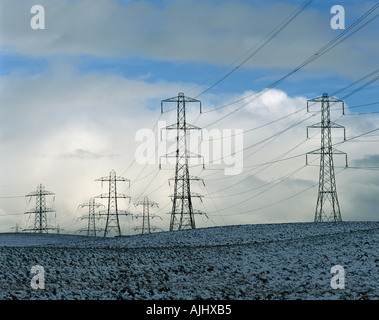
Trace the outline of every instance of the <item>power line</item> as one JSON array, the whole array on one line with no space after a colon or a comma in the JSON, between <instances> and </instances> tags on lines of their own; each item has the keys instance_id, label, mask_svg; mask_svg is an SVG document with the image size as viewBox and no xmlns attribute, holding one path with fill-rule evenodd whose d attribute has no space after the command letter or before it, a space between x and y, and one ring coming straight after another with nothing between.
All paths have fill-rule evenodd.
<instances>
[{"instance_id":1,"label":"power line","mask_svg":"<svg viewBox=\"0 0 379 320\"><path fill-rule=\"evenodd\" d=\"M231 197L244 194L249 193L256 190L272 185L272 186L265 190L261 193L259 193L248 199L248 200L256 197L259 195L264 193L273 188L277 185L281 183L291 176L295 174L304 168L306 167L304 166L303 166L299 168L286 175L258 186L244 191L232 194L216 196L211 196L211 198L222 198ZM209 194L217 193L219 192L213 192Z\"/></svg>"},{"instance_id":2,"label":"power line","mask_svg":"<svg viewBox=\"0 0 379 320\"><path fill-rule=\"evenodd\" d=\"M349 166L349 169L353 169L364 170L379 170L379 166L367 167L350 166Z\"/></svg>"},{"instance_id":3,"label":"power line","mask_svg":"<svg viewBox=\"0 0 379 320\"><path fill-rule=\"evenodd\" d=\"M266 183L262 186L257 187L248 191L253 191L261 188L265 186L270 185L275 182L277 182L275 184L264 190L242 201L243 202L239 201L239 204L246 202L263 194L272 189L300 171L308 165L304 165L286 175L279 178L273 181ZM236 206L234 205L227 208L224 208L218 211L223 211L231 208ZM243 191L238 194L243 194L247 192ZM314 159L311 163L317 160L318 159Z\"/></svg>"},{"instance_id":4,"label":"power line","mask_svg":"<svg viewBox=\"0 0 379 320\"><path fill-rule=\"evenodd\" d=\"M335 166L335 168L346 168L348 170L352 169L355 170L371 170L376 171L374 170L379 170L379 166L370 166L372 167L368 166L367 167L357 166L351 166L349 165L348 167L344 166ZM313 165L309 164L309 166L318 167L318 165Z\"/></svg>"},{"instance_id":5,"label":"power line","mask_svg":"<svg viewBox=\"0 0 379 320\"><path fill-rule=\"evenodd\" d=\"M373 111L371 112L356 113L350 114L346 114L346 116L359 116L366 115L379 114L379 111Z\"/></svg>"},{"instance_id":6,"label":"power line","mask_svg":"<svg viewBox=\"0 0 379 320\"><path fill-rule=\"evenodd\" d=\"M354 90L342 97L342 99L346 99L352 95L362 90L379 79L379 76L378 76L373 79L372 79L361 86Z\"/></svg>"},{"instance_id":7,"label":"power line","mask_svg":"<svg viewBox=\"0 0 379 320\"><path fill-rule=\"evenodd\" d=\"M318 182L310 187L295 194L276 202L256 209L250 210L248 210L241 212L233 214L226 214L223 216L236 215L243 214L261 210L275 205L288 200L305 192L313 188L319 184ZM358 135L345 140L345 141L340 142L335 144L336 145L348 142L360 137L364 136L376 131L379 131L379 127L365 132ZM351 170L352 169L371 170L375 170L379 169L379 167L351 167ZM308 163L308 166L311 166L311 163L317 160L317 158ZM336 175L342 171L347 169L343 167L342 170L338 171ZM267 190L261 192L260 194L262 194L266 192L272 188L272 187ZM242 201L245 202L247 201L251 198L247 198L249 199ZM226 209L222 209L217 212L220 212ZM210 214L214 214L216 212L210 212ZM281 183L286 179L283 179L284 180L279 182ZM230 208L226 208L229 209L232 207L228 207Z\"/></svg>"},{"instance_id":8,"label":"power line","mask_svg":"<svg viewBox=\"0 0 379 320\"><path fill-rule=\"evenodd\" d=\"M344 143L349 142L355 139L369 134L374 132L379 131L379 127L371 130L358 135L350 138L348 138L345 140L335 144L336 145L338 145Z\"/></svg>"},{"instance_id":9,"label":"power line","mask_svg":"<svg viewBox=\"0 0 379 320\"><path fill-rule=\"evenodd\" d=\"M356 93L361 90L369 84L376 80L374 78L372 81L371 79L367 85L367 83L356 89L344 96L350 96ZM354 139L371 133L377 130L378 129L375 129L359 135L356 137L354 137ZM369 76L366 76L354 82L354 84L355 84L367 78ZM229 196L233 196L243 194L241 193L236 193L232 195ZM275 185L271 187L262 192L263 193L275 186ZM247 201L251 198L244 200L245 203ZM349 141L353 140L353 138L350 138ZM279 184L281 181L283 180L279 180ZM349 140L345 140L344 142L348 141ZM231 208L229 207L224 210ZM246 191L242 193L247 193ZM369 74L372 75L373 73ZM258 188L253 188L256 189Z\"/></svg>"},{"instance_id":10,"label":"power line","mask_svg":"<svg viewBox=\"0 0 379 320\"><path fill-rule=\"evenodd\" d=\"M229 214L224 214L224 216L230 216L246 214L251 213L265 209L276 205L289 200L300 195L301 194L305 193L307 191L312 189L318 185L318 182L309 187L298 192L275 202L273 202L269 204L258 208L247 210L240 212ZM342 171L347 169L345 168L341 169L343 170L337 172L336 175L337 175Z\"/></svg>"},{"instance_id":11,"label":"power line","mask_svg":"<svg viewBox=\"0 0 379 320\"><path fill-rule=\"evenodd\" d=\"M220 83L228 77L237 70L250 59L261 50L284 29L300 14L313 2L313 0L309 0L301 6L281 23L263 39L259 42L263 42L262 44L244 59L236 66L230 71L220 79L196 96L196 98L200 97L200 96L209 91ZM259 43L249 50L249 51L255 48Z\"/></svg>"},{"instance_id":12,"label":"power line","mask_svg":"<svg viewBox=\"0 0 379 320\"><path fill-rule=\"evenodd\" d=\"M23 198L26 196L1 196L0 199L4 199L19 198Z\"/></svg>"},{"instance_id":13,"label":"power line","mask_svg":"<svg viewBox=\"0 0 379 320\"><path fill-rule=\"evenodd\" d=\"M379 69L377 69L373 71L350 84L338 90L333 93L332 92L332 96L334 96L357 84L362 81L379 72Z\"/></svg>"},{"instance_id":14,"label":"power line","mask_svg":"<svg viewBox=\"0 0 379 320\"><path fill-rule=\"evenodd\" d=\"M265 147L275 139L276 139L286 132L292 129L308 120L313 117L313 115L309 115L306 119L300 120L294 123L293 123L284 129L279 131L268 137L248 146L231 154L232 155L236 155L234 154L245 152L245 151L262 144L263 143L267 142L267 144L263 146L259 149L254 151L253 153L246 157L244 157L244 160L250 157L264 147ZM223 156L221 157L212 161L216 162L214 161L219 161L225 158L227 156ZM307 114L304 114L300 116L302 117ZM226 155L229 156L231 155Z\"/></svg>"},{"instance_id":15,"label":"power line","mask_svg":"<svg viewBox=\"0 0 379 320\"><path fill-rule=\"evenodd\" d=\"M234 133L227 137L233 137L239 134L243 134L257 130L278 122L298 113L304 108L302 107L289 114L263 124L243 131L243 133ZM379 71L377 68L376 70L366 75L344 87L332 93L331 96L334 96L341 92L366 79ZM352 91L341 98L341 99L345 99L353 95L362 90L369 85L379 79L377 77L371 80L360 87ZM379 101L355 106L350 106L349 109L379 104ZM314 114L320 113L321 111L317 110ZM214 141L218 138L213 138ZM333 103L330 105L332 106L335 104Z\"/></svg>"},{"instance_id":16,"label":"power line","mask_svg":"<svg viewBox=\"0 0 379 320\"><path fill-rule=\"evenodd\" d=\"M282 120L299 112L302 109L299 109L292 113L275 120L269 122L263 125L246 130L243 133L249 132L261 128L279 121ZM370 76L378 72L379 70L379 69L376 70L366 75L357 80L341 89L333 93L333 95L346 89L366 79ZM356 89L344 96L350 96L358 92L368 85L367 83ZM270 143L276 139L275 135L265 139L269 141L266 145L266 146ZM248 158L257 152L264 147L265 146L263 146L247 157L244 157L244 160ZM322 111L318 111L313 113L313 117L316 114L321 112ZM221 178L220 178L216 180L222 179L229 178L229 176ZM233 134L227 137L232 137L236 135L237 134ZM241 151L245 151L248 147L249 148L253 146L249 146ZM332 106L335 104L334 102L329 105ZM259 144L265 141L261 141L256 144ZM205 177L207 177L216 173L213 173ZM370 103L369 105L376 104L374 103ZM219 137L219 139L224 138L226 137ZM371 79L369 84L373 82ZM218 159L216 160L221 160L222 158ZM244 166L245 169L248 166ZM216 140L215 138L212 140ZM227 187L230 188L231 186ZM273 138L275 139L270 139ZM245 173L247 172L246 170Z\"/></svg>"},{"instance_id":17,"label":"power line","mask_svg":"<svg viewBox=\"0 0 379 320\"><path fill-rule=\"evenodd\" d=\"M268 142L266 145L272 142L274 137L276 138L288 130L307 120L305 119L291 125L285 129L267 138L245 148L241 151L245 151L248 149L255 146L267 141ZM274 163L299 157L305 155L303 154L294 156L287 158L281 160L281 156L282 157L290 152L306 141L306 140L298 145L286 152L275 160L265 163L258 165L249 166L254 168L263 165L269 165L266 167L259 171L260 172L266 169ZM220 190L212 193L211 194L217 193L231 188L236 185L240 184L242 182L240 181ZM374 74L370 72L370 74L363 77L358 80L354 81L354 85L365 79L370 75ZM366 86L365 84L359 88L348 94L350 96L361 90L362 87ZM228 176L217 179L211 179L214 180L218 180L227 178L231 178ZM275 120L275 122L281 119L288 117L288 115L279 119ZM248 157L244 157L244 160L253 155L251 153ZM293 113L289 115L291 115L300 112L296 111ZM257 152L261 149L255 151L253 154ZM320 111L315 112L320 114ZM350 85L344 88L345 88L352 86ZM205 177L209 178L209 175ZM255 130L256 128L251 129ZM269 124L273 122L267 123ZM221 160L223 158L217 160ZM246 168L246 166L243 167ZM341 91L343 90L338 90Z\"/></svg>"},{"instance_id":18,"label":"power line","mask_svg":"<svg viewBox=\"0 0 379 320\"><path fill-rule=\"evenodd\" d=\"M349 106L349 109L359 108L369 106L375 105L379 104L379 101L375 101L377 102L373 102L359 105L351 106Z\"/></svg>"},{"instance_id":19,"label":"power line","mask_svg":"<svg viewBox=\"0 0 379 320\"><path fill-rule=\"evenodd\" d=\"M296 149L307 141L307 138L287 151L278 156L271 160L264 163L257 164L246 166L245 164L244 168L252 168L248 170L244 170L245 174L250 172L256 169L257 168L263 167L258 171L254 174L256 175L266 170L272 165L279 162L285 161L304 156L304 153L302 154L297 155L285 158L282 158L291 152ZM228 189L238 184L248 178L248 177L238 182L220 190L214 193ZM216 179L209 179L209 175L204 177L208 180L213 181L217 180L226 179L230 177L231 176L227 176Z\"/></svg>"},{"instance_id":20,"label":"power line","mask_svg":"<svg viewBox=\"0 0 379 320\"><path fill-rule=\"evenodd\" d=\"M301 108L291 113L274 120L268 122L243 131L243 134L257 130L273 124L283 120L300 112L304 108ZM258 145L267 141L266 146L273 141L282 134L292 128L290 127L277 133L255 144L248 146L241 151L245 151L248 149ZM355 81L354 82L335 92L331 95L334 95L339 92L341 92L366 79L379 71L379 68L373 72L371 72ZM356 93L361 90L369 84L365 84L347 95L350 96ZM152 181L154 181L158 173L156 173L152 179L143 192L141 192L141 195L145 193L146 189L150 186ZM233 137L242 133L233 133L226 138ZM247 157L244 157L244 161L245 160L250 157L261 149L260 149L251 154ZM217 137L212 139L215 140L227 137ZM308 120L306 119L294 125L295 126L302 123L302 122ZM158 187L153 191L148 194L153 193L161 187ZM312 116L313 116L321 111L316 111ZM146 169L146 164L144 168L139 175ZM227 176L219 179L228 178L232 176ZM299 156L294 157L287 158L283 160L285 160L297 157ZM154 169L152 172L147 175L148 176L154 173ZM369 105L376 104L374 103L376 102L368 104ZM222 158L216 160L221 160L225 157L220 157ZM157 151L158 147L157 145L155 152ZM250 166L244 166L245 169ZM140 196L136 199L138 199L142 196ZM279 161L275 161L274 163ZM205 176L207 177L211 175ZM210 174L213 175L214 173Z\"/></svg>"},{"instance_id":21,"label":"power line","mask_svg":"<svg viewBox=\"0 0 379 320\"><path fill-rule=\"evenodd\" d=\"M16 213L2 214L0 216L14 216L19 215L23 215L26 213L22 212L24 213Z\"/></svg>"},{"instance_id":22,"label":"power line","mask_svg":"<svg viewBox=\"0 0 379 320\"><path fill-rule=\"evenodd\" d=\"M363 25L356 30L347 35L346 34L354 28L377 8L379 4L377 4L369 10L359 18L350 26L330 41L310 57L291 71L284 76L270 84L264 89L258 93L254 93L243 97L231 103L209 110L204 111L203 113L213 112L227 107L242 101L249 97L253 96L253 98L244 103L239 107L215 121L208 125L208 126L218 122L226 118L244 107L249 104L254 100L266 93L268 91L274 88L286 79L307 65L321 57L323 55L331 50L367 25L379 16L378 14L372 18ZM342 38L345 34L346 37Z\"/></svg>"}]
</instances>

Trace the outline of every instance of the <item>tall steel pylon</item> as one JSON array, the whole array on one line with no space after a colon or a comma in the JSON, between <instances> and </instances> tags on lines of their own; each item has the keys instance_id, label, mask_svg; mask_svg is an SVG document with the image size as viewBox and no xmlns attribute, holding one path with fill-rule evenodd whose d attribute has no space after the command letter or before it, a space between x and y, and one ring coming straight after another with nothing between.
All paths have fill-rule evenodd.
<instances>
[{"instance_id":1,"label":"tall steel pylon","mask_svg":"<svg viewBox=\"0 0 379 320\"><path fill-rule=\"evenodd\" d=\"M146 196L145 196L142 201L135 202L135 206L143 205L143 211L142 215L137 215L134 217L138 219L142 217L142 226L140 227L136 227L135 230L141 230L142 235L143 234L150 233L156 229L156 227L155 227L150 224L150 220L158 216L155 215L150 213L150 208L154 207L158 207L158 205L156 202L150 201L148 197Z\"/></svg>"},{"instance_id":2,"label":"tall steel pylon","mask_svg":"<svg viewBox=\"0 0 379 320\"><path fill-rule=\"evenodd\" d=\"M200 113L202 112L201 105L201 101L192 98L186 97L183 93L179 93L177 97L170 98L162 101L161 104L161 111L163 114L163 107L164 103L176 103L177 107L177 122L164 128L167 130L177 130L176 141L176 151L163 156L169 158L171 157L176 158L175 177L171 180L174 180L174 192L171 196L172 202L173 202L172 207L170 223L170 231L188 229L192 229L196 228L194 214L204 214L203 212L193 209L192 200L193 197L197 197L201 199L202 196L196 193L192 193L190 183L191 180L203 180L199 178L190 176L189 171L189 158L202 158L202 156L189 151L187 147L187 132L190 130L201 130L199 127L186 123L186 103L199 103L200 107ZM161 162L159 166L161 169Z\"/></svg>"},{"instance_id":3,"label":"tall steel pylon","mask_svg":"<svg viewBox=\"0 0 379 320\"><path fill-rule=\"evenodd\" d=\"M54 209L46 207L46 196L51 195L56 195L52 192L46 191L44 186L41 184L37 186L37 190L26 195L26 197L36 197L36 205L34 209L25 212L25 214L30 214L35 213L34 227L32 228L25 229L22 231L30 231L38 233L48 233L48 230L56 230L56 228L48 225L47 218L47 213L57 212Z\"/></svg>"},{"instance_id":4,"label":"tall steel pylon","mask_svg":"<svg viewBox=\"0 0 379 320\"><path fill-rule=\"evenodd\" d=\"M335 154L345 154L346 166L347 168L347 154L332 147L332 128L339 128L344 130L344 140L346 140L346 136L345 127L337 124L331 121L330 112L330 103L336 104L338 103L342 103L342 112L344 115L344 101L331 97L330 98L326 92L321 97L315 98L307 101L307 112L309 112L309 102L317 102L321 103L321 122L307 127L307 138L309 137L308 132L309 128L321 128L321 148L308 153L306 156L307 157L306 162L308 165L308 154L320 154L320 163L318 197L316 207L314 222L341 222L342 220L339 202L337 195L336 183L333 156Z\"/></svg>"},{"instance_id":5,"label":"tall steel pylon","mask_svg":"<svg viewBox=\"0 0 379 320\"><path fill-rule=\"evenodd\" d=\"M105 205L96 202L94 198L90 198L88 202L89 203L84 203L78 206L81 208L88 207L88 215L85 215L80 218L82 220L88 220L88 224L86 229L80 229L79 232L84 232L84 230L87 234L87 236L94 236L98 235L96 233L102 230L96 227L96 221L101 217L96 213L96 209L101 207Z\"/></svg>"},{"instance_id":6,"label":"tall steel pylon","mask_svg":"<svg viewBox=\"0 0 379 320\"><path fill-rule=\"evenodd\" d=\"M99 212L99 215L106 215L106 222L104 232L104 237L113 230L114 228L117 236L121 236L121 231L119 219L119 215L132 215L127 211L118 209L118 205L117 198L126 198L130 200L130 196L123 194L117 192L117 182L119 181L128 182L130 188L130 180L123 177L117 176L114 170L112 170L109 175L95 180L109 183L109 192L97 196L94 198L103 198L108 199L108 205L107 210Z\"/></svg>"}]
</instances>

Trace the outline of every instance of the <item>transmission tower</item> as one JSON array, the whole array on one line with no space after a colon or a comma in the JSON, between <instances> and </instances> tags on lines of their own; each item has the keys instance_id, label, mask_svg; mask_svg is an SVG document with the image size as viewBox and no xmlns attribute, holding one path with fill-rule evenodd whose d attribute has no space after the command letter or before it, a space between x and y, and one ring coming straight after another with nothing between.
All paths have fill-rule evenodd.
<instances>
[{"instance_id":1,"label":"transmission tower","mask_svg":"<svg viewBox=\"0 0 379 320\"><path fill-rule=\"evenodd\" d=\"M19 231L19 225L20 224L16 223L15 227L11 227L11 229L14 229L17 234Z\"/></svg>"},{"instance_id":2,"label":"transmission tower","mask_svg":"<svg viewBox=\"0 0 379 320\"><path fill-rule=\"evenodd\" d=\"M130 180L123 177L117 176L114 170L112 170L109 175L98 179L95 181L108 182L109 184L109 192L96 196L96 198L102 198L108 199L108 205L107 210L99 212L99 215L106 215L106 222L104 232L104 237L113 230L114 228L117 236L121 236L121 230L119 220L119 215L131 215L130 213L124 210L119 210L118 205L117 198L128 198L130 203L130 196L124 195L126 194L117 193L117 182L119 181L128 182L130 188Z\"/></svg>"},{"instance_id":3,"label":"transmission tower","mask_svg":"<svg viewBox=\"0 0 379 320\"><path fill-rule=\"evenodd\" d=\"M88 220L88 225L86 229L80 229L79 232L87 232L87 236L96 236L96 232L98 232L102 230L103 229L96 228L96 221L101 217L96 213L96 209L103 206L105 206L101 204L96 202L94 198L90 198L88 203L84 203L78 206L81 208L88 207L88 215L85 215L80 218L82 220Z\"/></svg>"},{"instance_id":4,"label":"transmission tower","mask_svg":"<svg viewBox=\"0 0 379 320\"><path fill-rule=\"evenodd\" d=\"M342 114L344 114L344 101L331 97L330 98L326 92L320 97L307 101L307 112L309 112L309 102L316 102L321 103L321 122L307 127L307 138L309 137L308 132L309 128L321 128L321 148L308 153L306 156L306 162L308 165L308 154L320 154L320 162L319 181L318 196L315 214L314 222L341 222L342 220L337 194L335 174L334 167L333 154L345 154L346 166L347 168L347 154L332 147L332 135L331 137L332 128L339 128L344 130L344 140L346 140L346 136L345 127L337 124L331 121L330 112L330 104L342 103Z\"/></svg>"},{"instance_id":5,"label":"transmission tower","mask_svg":"<svg viewBox=\"0 0 379 320\"><path fill-rule=\"evenodd\" d=\"M30 214L34 213L35 215L34 227L32 228L25 229L22 231L30 231L38 233L48 233L48 230L56 230L56 228L48 225L47 218L47 213L55 212L55 210L50 208L46 208L46 196L50 195L54 195L54 192L46 191L44 186L41 183L37 188L37 190L25 196L30 198L35 197L36 199L36 205L34 209L25 212L25 214Z\"/></svg>"},{"instance_id":6,"label":"transmission tower","mask_svg":"<svg viewBox=\"0 0 379 320\"><path fill-rule=\"evenodd\" d=\"M142 201L137 202L136 201L135 206L143 205L143 211L142 215L136 215L135 218L141 218L142 216L142 226L140 227L136 227L135 230L141 230L141 234L150 233L158 228L155 227L150 225L150 219L157 217L161 218L160 217L150 213L150 208L154 207L158 207L158 203L150 201L148 197L146 196L145 196Z\"/></svg>"},{"instance_id":7,"label":"transmission tower","mask_svg":"<svg viewBox=\"0 0 379 320\"><path fill-rule=\"evenodd\" d=\"M175 124L167 126L166 130L177 130L176 141L176 151L165 155L166 158L172 157L176 158L175 178L173 178L174 182L174 192L171 198L173 203L172 207L170 223L170 231L176 230L191 229L195 229L195 221L194 214L204 214L203 212L193 209L192 201L192 197L197 197L201 199L201 195L191 192L190 180L202 180L197 177L193 177L189 175L189 158L200 158L203 156L190 152L187 148L187 131L192 130L200 130L200 128L187 123L186 120L186 103L200 103L200 113L202 112L201 105L201 101L192 98L186 97L183 93L179 93L177 97L169 98L171 99L162 100L161 105L161 111L163 114L163 107L164 103L176 103L177 107L177 121ZM159 166L161 169L161 162Z\"/></svg>"}]
</instances>

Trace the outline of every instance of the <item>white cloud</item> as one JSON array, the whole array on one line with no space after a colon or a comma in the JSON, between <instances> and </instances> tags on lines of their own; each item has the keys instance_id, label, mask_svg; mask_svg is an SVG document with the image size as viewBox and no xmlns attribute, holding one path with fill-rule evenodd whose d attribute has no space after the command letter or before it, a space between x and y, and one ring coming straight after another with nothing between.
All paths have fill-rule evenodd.
<instances>
[{"instance_id":1,"label":"white cloud","mask_svg":"<svg viewBox=\"0 0 379 320\"><path fill-rule=\"evenodd\" d=\"M180 84L160 82L152 83L126 79L116 75L90 74L80 74L68 69L61 69L36 75L11 75L2 79L0 90L1 116L0 142L2 155L0 172L2 195L23 195L33 191L40 182L56 194L57 222L68 232L76 229L77 205L102 192L100 183L93 181L115 169L117 174L124 175L132 181L131 194L134 200L146 194L161 205L164 222L156 221L157 225L167 229L168 217L165 213L171 210L169 195L173 192L167 181L174 173L174 166L168 165L158 172L158 163L146 166L133 163L135 151L142 142L134 141L137 131L144 128L152 129L159 116L160 100L173 96L180 91L192 88L193 84ZM208 129L244 129L244 147L250 147L244 151L244 171L238 176L224 176L225 163L218 165L207 164L205 171L198 166L191 169L191 174L205 177L206 187L194 184L193 191L205 195L204 204L195 203L193 207L210 212L230 208L222 212L210 214L211 220L197 217L198 225L251 223L258 222L312 221L317 193L317 187L299 196L284 202L280 200L297 193L318 181L317 157L311 160L315 166L304 168L280 183L281 179L305 164L305 156L268 165L260 165L271 161L304 154L319 147L319 136L316 131L311 134L312 139L306 140L306 126L320 121L318 113L306 114L306 97L289 97L285 92L275 89L267 92L241 109L213 125L208 125L222 118L233 110L235 106L200 115L197 107L188 106L188 122ZM358 217L352 211L360 200L352 205L346 198L359 193L356 188L370 179L370 173L360 172L355 174L354 183L350 182L348 173L342 172L337 177L341 206L349 219L367 219L373 217L372 211L362 212ZM346 116L337 122L346 126L348 138L374 128L378 117L358 117ZM356 159L369 159L372 154L372 143L348 143L337 147L347 152L351 163ZM203 102L204 111L254 93L245 93L213 98L210 94ZM2 200L0 208L6 213L23 212L26 206L25 201L19 198ZM168 124L175 123L175 112L170 112L160 117ZM334 142L341 141L342 133L333 132ZM20 216L9 216L7 221L20 221ZM336 166L343 166L343 159L335 158ZM253 210L251 214L237 215L233 214ZM262 126L280 118L283 120ZM334 120L339 116L333 111ZM10 227L3 224L4 231ZM128 190L124 184L122 192ZM292 113L290 117L282 118Z\"/></svg>"},{"instance_id":2,"label":"white cloud","mask_svg":"<svg viewBox=\"0 0 379 320\"><path fill-rule=\"evenodd\" d=\"M162 82L152 83L125 79L117 76L94 74L81 75L72 71L66 72L48 70L46 73L35 76L13 75L3 78L0 85L1 115L1 151L4 156L1 160L2 194L6 196L12 193L11 185L22 186L16 191L17 195L30 193L40 182L57 194L57 204L60 217L67 215L75 215L77 205L100 192L100 184L93 181L98 177L107 175L111 169L119 170L125 170L134 158L134 136L138 129L153 127L155 121L159 116L159 109L150 110L152 106L159 107L160 99L182 89L183 85L171 84ZM25 211L25 203L21 201L7 201L5 207L8 212Z\"/></svg>"},{"instance_id":3,"label":"white cloud","mask_svg":"<svg viewBox=\"0 0 379 320\"><path fill-rule=\"evenodd\" d=\"M39 1L46 9L46 30L36 30L30 29L30 2L25 1L3 1L2 6L1 47L12 52L35 56L68 55L84 55L130 57L143 57L167 61L183 61L204 62L212 64L229 64L233 57L238 57L260 41L291 13L297 8L293 5L281 3L274 3L263 6L239 2L193 1L172 1L160 6L153 2L133 2L123 6L114 0L99 0L95 2L90 0L72 1L60 0L52 1ZM282 68L295 67L336 36L336 32L330 28L330 12L319 12L311 6L299 16L276 38L263 51L258 53L246 66L272 68ZM313 68L332 69L352 75L358 63L360 69L369 70L375 66L377 42L372 41L374 31L370 28L367 29L335 49L325 57L309 66ZM373 50L364 50L369 45ZM348 13L350 8L345 8Z\"/></svg>"},{"instance_id":4,"label":"white cloud","mask_svg":"<svg viewBox=\"0 0 379 320\"><path fill-rule=\"evenodd\" d=\"M0 127L1 179L0 194L5 195L23 195L33 191L40 182L56 194L57 221L67 233L78 229L76 219L79 215L77 205L102 192L100 184L95 179L108 174L111 169L132 180L131 194L134 200L146 194L160 205L163 222L158 220L154 223L167 230L172 189L166 181L174 175L174 167L169 165L157 172L158 163L146 166L133 163L136 148L141 144L134 139L137 131L144 128L152 129L157 119L164 120L169 124L175 123L175 111L159 116L160 101L181 92L190 93L195 84L160 81L148 82L149 72L138 79L127 79L118 74L80 73L60 55L139 56L171 61L184 60L217 63L229 63L231 58L246 50L273 27L273 21L264 17L286 16L294 8L279 4L258 8L241 3L191 2L167 2L167 6L159 7L147 2L137 2L124 6L108 0L71 2L60 0L53 2L40 0L46 8L46 30L37 33L30 29L29 1L2 1L1 45L11 52L41 56L53 56L50 67L37 74L26 74L16 71L0 79ZM204 203L193 204L195 208L208 212L221 211L211 214L209 221L204 217L197 217L198 226L209 226L213 224L229 224L312 220L317 196L317 187L287 201L280 201L311 186L318 181L317 158L313 159L315 167L305 167L280 183L282 178L305 165L305 156L262 166L270 161L303 154L319 147L319 135L307 141L305 127L319 121L319 113L306 114L306 96L290 97L283 90L273 89L251 101L253 91L230 94L209 94L203 97L204 111L238 100L242 102L216 111L199 114L198 109L190 107L187 112L189 123L209 129L244 129L244 168L240 175L225 177L223 165L207 165L204 171L199 166L191 169L191 174L205 177L206 187L194 184L193 191L205 194ZM285 67L295 64L319 47L330 34L326 27L319 25L316 21L323 21L318 11L311 10L303 16L262 54L257 56L250 66ZM343 218L362 220L374 218L373 210L377 204L374 193L379 183L370 172L345 170L338 174L337 181ZM379 117L346 117L336 121L346 126L348 138L376 127ZM347 143L337 147L348 153L350 161L375 159L376 155L371 143ZM346 60L338 59L339 50L322 67L342 63L352 65L351 69L368 67L373 60L362 58L363 52L351 51ZM22 212L30 205L21 198L0 199L0 214ZM18 222L26 228L26 217L20 216L0 217L3 231ZM230 111L248 102L244 108L227 116ZM341 133L333 132L334 141L340 141ZM304 41L317 29L312 42ZM369 181L375 188L361 189ZM364 205L365 211L356 214L360 204ZM367 66L355 64L358 60L368 62ZM249 210L253 212L240 215L235 213ZM353 44L368 41L364 37ZM332 113L335 120L341 114ZM128 191L123 185L121 192ZM282 59L276 58L279 51Z\"/></svg>"}]
</instances>

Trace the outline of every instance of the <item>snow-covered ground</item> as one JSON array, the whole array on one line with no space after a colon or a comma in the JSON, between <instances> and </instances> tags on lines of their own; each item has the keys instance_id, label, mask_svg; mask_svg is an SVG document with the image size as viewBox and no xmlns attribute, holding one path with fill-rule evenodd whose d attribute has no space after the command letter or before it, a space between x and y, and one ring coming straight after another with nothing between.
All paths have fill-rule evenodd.
<instances>
[{"instance_id":1,"label":"snow-covered ground","mask_svg":"<svg viewBox=\"0 0 379 320\"><path fill-rule=\"evenodd\" d=\"M379 222L345 222L341 223L294 223L230 226L110 238L71 235L10 233L0 234L0 299L379 299ZM33 265L42 265L45 272L45 289L32 289L30 283L33 276L30 272ZM335 265L341 265L345 271L345 289L332 289L330 283L333 275L330 268Z\"/></svg>"}]
</instances>

